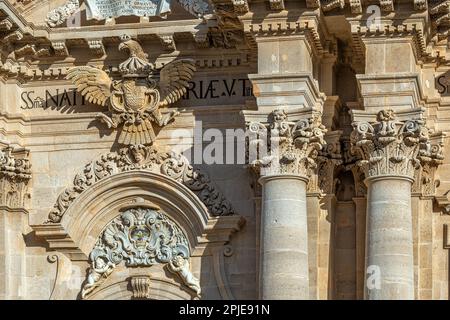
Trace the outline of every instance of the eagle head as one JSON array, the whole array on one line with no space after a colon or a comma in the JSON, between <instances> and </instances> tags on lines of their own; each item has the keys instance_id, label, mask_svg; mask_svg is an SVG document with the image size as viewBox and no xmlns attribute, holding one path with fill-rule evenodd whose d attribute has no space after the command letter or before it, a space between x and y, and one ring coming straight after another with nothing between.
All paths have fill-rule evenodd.
<instances>
[{"instance_id":1,"label":"eagle head","mask_svg":"<svg viewBox=\"0 0 450 320\"><path fill-rule=\"evenodd\" d=\"M121 42L118 48L120 52L121 51L125 51L129 53L130 57L137 57L143 60L148 62L148 56L143 50L141 46L137 41L130 39L127 40L122 42Z\"/></svg>"}]
</instances>

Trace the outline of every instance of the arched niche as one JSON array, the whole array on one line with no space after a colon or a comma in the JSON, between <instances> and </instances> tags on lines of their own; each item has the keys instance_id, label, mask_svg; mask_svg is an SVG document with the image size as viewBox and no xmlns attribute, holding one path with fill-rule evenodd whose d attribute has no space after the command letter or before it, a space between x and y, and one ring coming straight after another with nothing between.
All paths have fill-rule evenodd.
<instances>
[{"instance_id":1,"label":"arched niche","mask_svg":"<svg viewBox=\"0 0 450 320\"><path fill-rule=\"evenodd\" d=\"M167 216L171 220L177 224L187 238L191 257L202 257L211 256L213 263L212 269L216 279L218 290L223 298L232 298L223 269L223 260L224 251L232 233L240 229L244 221L239 215L217 216L211 216L208 209L195 193L176 180L158 173L144 170L133 170L114 174L98 181L82 192L71 202L61 219L58 223L46 223L32 226L37 236L42 237L47 241L50 250L63 254L68 260L89 262L89 256L102 232L109 223L119 216L124 207L139 206L141 202L151 203L159 207ZM125 279L117 279L115 283L102 284L87 298L100 297L100 291L104 293L119 288ZM64 287L70 280L70 272L65 272L65 278L56 276L54 294L52 299L59 299L58 294L64 292ZM129 293L115 292L109 296L117 295L123 298L129 297ZM162 294L152 291L151 295L155 297ZM179 298L193 295L180 294ZM64 268L68 268L67 260Z\"/></svg>"}]
</instances>

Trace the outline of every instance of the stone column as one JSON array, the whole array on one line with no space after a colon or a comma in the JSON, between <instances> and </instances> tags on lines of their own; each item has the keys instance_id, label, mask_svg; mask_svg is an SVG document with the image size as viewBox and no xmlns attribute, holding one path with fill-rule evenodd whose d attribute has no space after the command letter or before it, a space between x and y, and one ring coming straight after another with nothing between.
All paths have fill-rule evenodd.
<instances>
[{"instance_id":1,"label":"stone column","mask_svg":"<svg viewBox=\"0 0 450 320\"><path fill-rule=\"evenodd\" d=\"M414 120L414 114L403 112L398 119L392 110L385 110L378 113L377 122L370 122L362 121L354 123L354 130L351 137L354 150L358 153L361 159L358 163L365 169L367 190L366 245L366 281L364 298L372 300L387 299L414 299L413 240L412 228L411 189L415 170L420 168L421 162L426 161L434 156L428 137L428 130L418 114Z\"/></svg>"},{"instance_id":2,"label":"stone column","mask_svg":"<svg viewBox=\"0 0 450 320\"><path fill-rule=\"evenodd\" d=\"M260 299L293 299L298 298L305 299L309 298L308 253L308 242L306 196L306 189L307 177L285 174L264 176L259 180L263 188L263 197L261 227L260 256Z\"/></svg>"},{"instance_id":3,"label":"stone column","mask_svg":"<svg viewBox=\"0 0 450 320\"><path fill-rule=\"evenodd\" d=\"M319 64L324 63L331 67L333 60L331 53L327 54L328 63L323 62L324 50L320 37L323 33L318 18L318 12L312 11L305 13L303 8L297 7L282 11L277 7L267 7L263 2L256 2L246 6L239 6L239 18L244 27L244 32L256 42L258 58L258 68L257 73L249 75L257 105L257 111L247 110L243 112L250 131L257 136L254 142L262 146L259 135L266 137L263 148L257 149L257 155L249 162L258 168L262 187L259 274L259 298L264 299L310 299L310 283L308 257L308 240L312 237L308 234L307 203L306 197L307 185L311 172L317 164L315 160L324 143L323 136L324 130L321 124L322 112L325 96L319 89L318 74ZM323 84L328 88L332 88L331 79L328 83ZM268 132L271 140L266 141ZM253 14L246 14L249 9ZM315 252L317 248L309 248Z\"/></svg>"},{"instance_id":4,"label":"stone column","mask_svg":"<svg viewBox=\"0 0 450 320\"><path fill-rule=\"evenodd\" d=\"M309 299L309 280L307 211L306 192L309 172L316 166L316 159L319 151L325 143L323 137L325 130L320 123L318 115L312 118L301 119L296 121L289 121L287 112L283 110L276 110L270 114L268 123L252 122L248 124L250 133L249 156L252 165L258 169L261 177L259 181L262 186L262 199L260 241L259 298L264 299ZM261 151L270 145L270 150L265 154ZM270 142L265 139L270 136ZM297 113L292 118L298 117ZM258 147L253 143L259 143Z\"/></svg>"}]
</instances>

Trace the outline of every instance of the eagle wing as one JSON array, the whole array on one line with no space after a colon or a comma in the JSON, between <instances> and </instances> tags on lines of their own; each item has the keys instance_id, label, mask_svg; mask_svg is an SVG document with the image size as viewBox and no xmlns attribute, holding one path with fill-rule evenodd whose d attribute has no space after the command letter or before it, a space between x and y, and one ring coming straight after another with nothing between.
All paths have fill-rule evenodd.
<instances>
[{"instance_id":1,"label":"eagle wing","mask_svg":"<svg viewBox=\"0 0 450 320\"><path fill-rule=\"evenodd\" d=\"M112 81L106 72L102 70L93 67L87 66L80 66L69 69L67 74L66 79L70 80L77 86L77 91L81 93L89 102L100 105L105 106L107 102L111 95L111 89Z\"/></svg>"},{"instance_id":2,"label":"eagle wing","mask_svg":"<svg viewBox=\"0 0 450 320\"><path fill-rule=\"evenodd\" d=\"M179 100L186 92L189 85L189 81L191 80L196 69L195 65L195 61L191 59L180 59L172 62L166 65L161 69L160 74L160 84L161 98L160 107L165 107Z\"/></svg>"}]
</instances>

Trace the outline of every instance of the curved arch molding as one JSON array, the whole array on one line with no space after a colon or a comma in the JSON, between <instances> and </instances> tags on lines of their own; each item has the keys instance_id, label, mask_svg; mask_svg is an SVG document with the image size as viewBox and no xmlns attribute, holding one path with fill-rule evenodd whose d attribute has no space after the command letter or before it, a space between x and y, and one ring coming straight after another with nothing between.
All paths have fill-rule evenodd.
<instances>
[{"instance_id":1,"label":"curved arch molding","mask_svg":"<svg viewBox=\"0 0 450 320\"><path fill-rule=\"evenodd\" d=\"M118 218L125 207L140 207L144 203L150 203L161 210L169 220L175 222L186 238L190 257L201 257L210 256L213 262L214 273L220 294L225 299L233 297L227 286L226 276L223 270L223 259L224 245L228 244L231 234L241 229L245 222L244 218L234 213L229 203L206 175L193 169L183 156L173 153L161 153L151 147L134 146L115 152L106 154L86 165L84 171L75 177L73 186L69 187L60 195L54 208L49 214L48 220L41 224L32 226L37 236L45 239L49 250L67 257L66 265L70 266L70 261L89 261L89 256L102 233L113 220ZM57 297L67 281L64 277L59 277L60 271L56 277L53 299Z\"/></svg>"}]
</instances>

